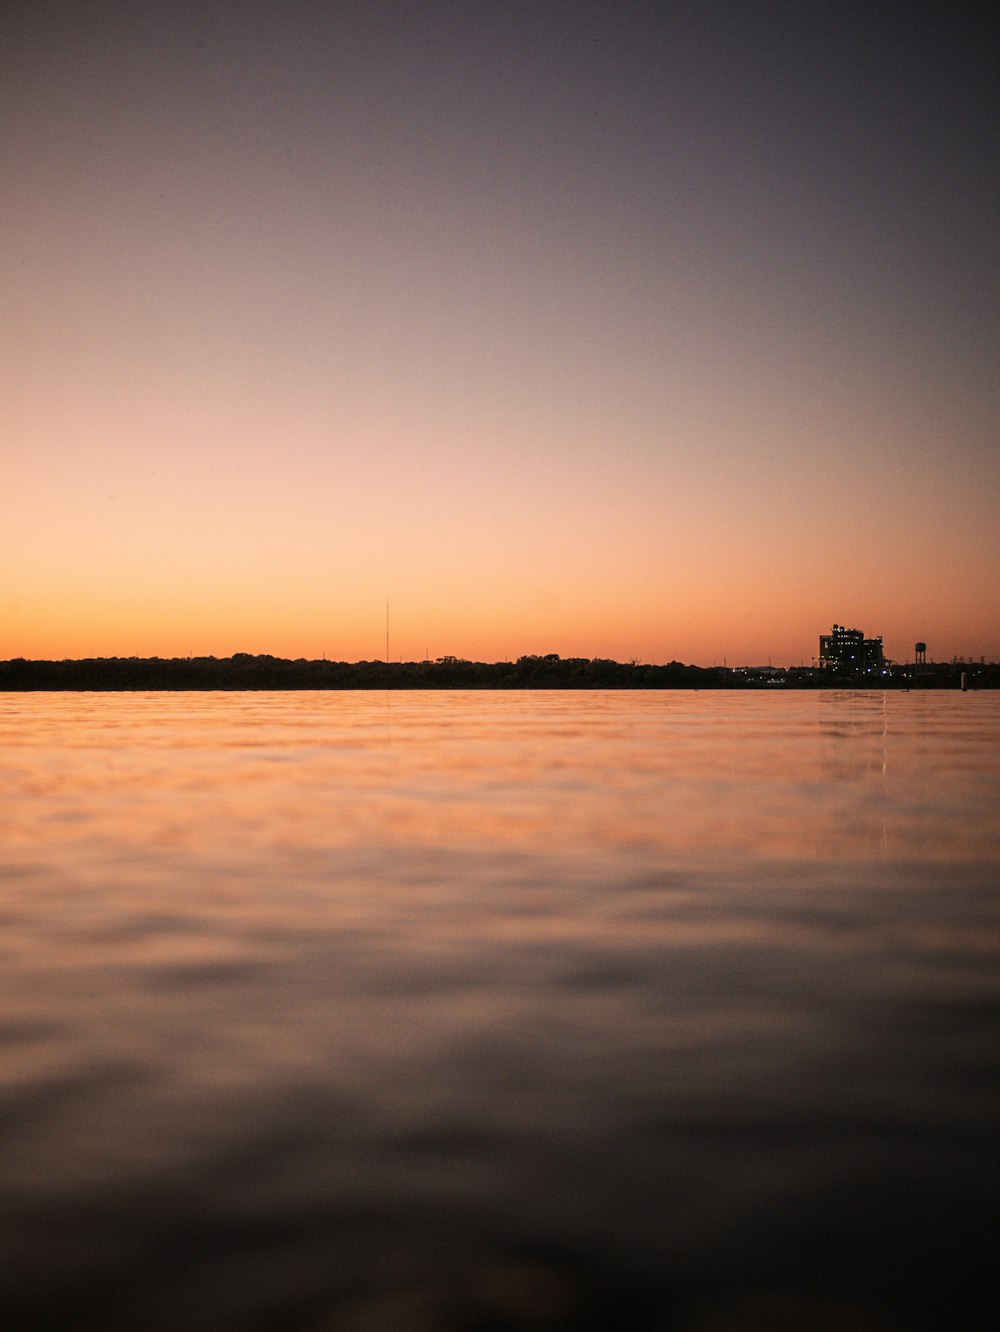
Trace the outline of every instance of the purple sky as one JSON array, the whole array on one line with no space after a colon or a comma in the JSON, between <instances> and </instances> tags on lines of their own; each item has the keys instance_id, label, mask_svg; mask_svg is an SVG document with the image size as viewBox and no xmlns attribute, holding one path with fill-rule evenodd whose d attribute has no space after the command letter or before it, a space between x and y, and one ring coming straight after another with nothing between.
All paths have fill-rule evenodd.
<instances>
[{"instance_id":1,"label":"purple sky","mask_svg":"<svg viewBox=\"0 0 1000 1332\"><path fill-rule=\"evenodd\" d=\"M392 600L400 655L503 656L538 650L653 660L809 660L834 619L885 635L889 655L904 659L925 638L931 656L1000 655L1000 466L997 359L1000 270L995 34L975 6L836 4L292 3L7 5L1 30L3 341L0 656L256 651L357 658L379 655L385 599Z\"/></svg>"}]
</instances>

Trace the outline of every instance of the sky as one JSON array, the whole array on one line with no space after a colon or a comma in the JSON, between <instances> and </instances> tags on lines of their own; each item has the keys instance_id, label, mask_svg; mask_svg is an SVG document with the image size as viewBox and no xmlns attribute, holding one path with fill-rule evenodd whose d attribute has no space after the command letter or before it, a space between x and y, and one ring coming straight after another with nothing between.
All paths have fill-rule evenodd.
<instances>
[{"instance_id":1,"label":"sky","mask_svg":"<svg viewBox=\"0 0 1000 1332\"><path fill-rule=\"evenodd\" d=\"M455 655L491 661L533 652L708 664L810 663L834 621L883 635L889 657L910 660L918 638L935 660L1000 655L1000 142L995 108L997 34L978 5L812 2L329 2L11 2L0 20L0 357L0 658L256 653L355 660L384 657L387 602L393 660Z\"/></svg>"}]
</instances>

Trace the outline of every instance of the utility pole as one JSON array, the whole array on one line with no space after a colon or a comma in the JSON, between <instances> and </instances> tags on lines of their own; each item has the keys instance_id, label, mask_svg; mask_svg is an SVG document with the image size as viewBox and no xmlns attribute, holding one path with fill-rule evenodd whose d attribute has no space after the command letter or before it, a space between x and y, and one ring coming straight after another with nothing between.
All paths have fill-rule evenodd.
<instances>
[{"instance_id":1,"label":"utility pole","mask_svg":"<svg viewBox=\"0 0 1000 1332\"><path fill-rule=\"evenodd\" d=\"M389 663L389 602L387 598L386 603L386 636L385 659L387 666Z\"/></svg>"}]
</instances>

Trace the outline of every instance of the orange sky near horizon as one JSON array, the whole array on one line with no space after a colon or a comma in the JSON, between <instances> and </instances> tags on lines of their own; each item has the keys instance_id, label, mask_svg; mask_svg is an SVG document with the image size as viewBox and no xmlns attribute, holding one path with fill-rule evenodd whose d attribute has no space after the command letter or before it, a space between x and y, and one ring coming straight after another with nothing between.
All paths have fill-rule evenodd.
<instances>
[{"instance_id":1,"label":"orange sky near horizon","mask_svg":"<svg viewBox=\"0 0 1000 1332\"><path fill-rule=\"evenodd\" d=\"M874 20L813 14L781 25L736 5L726 23L679 8L583 6L291 5L245 18L239 6L91 6L75 16L44 9L13 24L10 75L0 93L11 144L3 161L4 357L0 658L257 653L356 660L383 657L388 598L391 656L499 659L535 652L705 664L808 663L834 621L883 635L888 656L905 661L920 638L933 658L1000 656L1000 584L995 136L976 135L989 69L972 31L925 65L941 34L928 21L904 50Z\"/></svg>"}]
</instances>

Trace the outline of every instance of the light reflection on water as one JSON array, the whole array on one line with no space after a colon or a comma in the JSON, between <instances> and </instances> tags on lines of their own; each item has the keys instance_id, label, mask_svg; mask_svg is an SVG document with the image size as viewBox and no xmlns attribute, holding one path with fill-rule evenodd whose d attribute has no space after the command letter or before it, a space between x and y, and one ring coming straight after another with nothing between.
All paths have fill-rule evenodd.
<instances>
[{"instance_id":1,"label":"light reflection on water","mask_svg":"<svg viewBox=\"0 0 1000 1332\"><path fill-rule=\"evenodd\" d=\"M992 694L356 693L0 695L0 778L4 792L0 892L1 1287L19 1321L114 1328L817 1327L931 1327L953 1319L991 1257L997 1214L996 1122L1000 1032L996 874L1000 853L1000 696Z\"/></svg>"}]
</instances>

